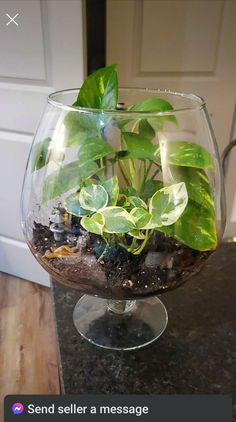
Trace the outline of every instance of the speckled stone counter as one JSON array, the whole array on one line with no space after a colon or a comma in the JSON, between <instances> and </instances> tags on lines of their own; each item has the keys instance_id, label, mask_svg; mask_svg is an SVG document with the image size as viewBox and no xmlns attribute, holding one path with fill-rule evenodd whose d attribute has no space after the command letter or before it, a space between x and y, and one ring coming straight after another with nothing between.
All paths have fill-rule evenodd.
<instances>
[{"instance_id":1,"label":"speckled stone counter","mask_svg":"<svg viewBox=\"0 0 236 422\"><path fill-rule=\"evenodd\" d=\"M127 352L110 351L98 348L83 340L74 327L72 319L73 308L80 296L78 291L68 289L54 282L53 288L60 352L61 362L62 391L69 394L90 393L135 393L184 394L230 393L236 397L236 243L224 243L210 259L201 273L194 277L183 286L162 296L162 300L167 308L169 316L169 322L165 333L153 344L137 351Z\"/></svg>"}]
</instances>

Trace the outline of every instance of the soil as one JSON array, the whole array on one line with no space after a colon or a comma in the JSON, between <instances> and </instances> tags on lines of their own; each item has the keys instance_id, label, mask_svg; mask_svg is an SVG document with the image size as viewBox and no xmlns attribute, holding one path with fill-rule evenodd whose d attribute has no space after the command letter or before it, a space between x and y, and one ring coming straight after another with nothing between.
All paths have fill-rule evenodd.
<instances>
[{"instance_id":1,"label":"soil","mask_svg":"<svg viewBox=\"0 0 236 422\"><path fill-rule=\"evenodd\" d=\"M158 232L154 233L144 251L138 255L134 255L118 245L106 248L106 244L100 236L85 232L78 223L74 224L72 232L66 234L60 242L54 240L54 236L48 227L34 222L33 238L29 246L39 262L56 280L67 286L81 290L85 293L101 297L117 299L129 299L159 294L176 287L184 282L191 276L198 273L212 252L200 252L184 246L172 238Z\"/></svg>"}]
</instances>

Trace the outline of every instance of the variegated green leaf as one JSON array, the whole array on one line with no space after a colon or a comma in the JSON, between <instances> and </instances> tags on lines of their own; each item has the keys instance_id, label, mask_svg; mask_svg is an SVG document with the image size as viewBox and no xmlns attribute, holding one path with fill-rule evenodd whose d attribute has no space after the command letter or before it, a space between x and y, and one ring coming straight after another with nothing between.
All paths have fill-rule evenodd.
<instances>
[{"instance_id":1,"label":"variegated green leaf","mask_svg":"<svg viewBox=\"0 0 236 422\"><path fill-rule=\"evenodd\" d=\"M79 192L72 194L66 198L65 203L64 201L64 206L66 210L69 214L72 214L78 217L87 216L91 214L91 211L87 210L89 209L85 210L86 209L82 208L79 198Z\"/></svg>"},{"instance_id":2,"label":"variegated green leaf","mask_svg":"<svg viewBox=\"0 0 236 422\"><path fill-rule=\"evenodd\" d=\"M169 226L177 221L183 212L187 205L188 201L188 196L186 188L185 183L178 183L162 189L156 192L153 196L150 201L149 207L149 211L152 216L150 223L153 227Z\"/></svg>"},{"instance_id":3,"label":"variegated green leaf","mask_svg":"<svg viewBox=\"0 0 236 422\"><path fill-rule=\"evenodd\" d=\"M132 217L124 208L116 206L110 206L112 207L108 207L101 211L104 217L105 221L105 231L108 233L127 233L131 231L131 230L135 228L135 224L133 219Z\"/></svg>"},{"instance_id":4,"label":"variegated green leaf","mask_svg":"<svg viewBox=\"0 0 236 422\"><path fill-rule=\"evenodd\" d=\"M137 229L144 229L149 226L148 225L150 221L152 216L148 211L143 208L133 208L131 212L130 213L134 220Z\"/></svg>"},{"instance_id":5,"label":"variegated green leaf","mask_svg":"<svg viewBox=\"0 0 236 422\"><path fill-rule=\"evenodd\" d=\"M81 220L81 224L86 231L91 232L96 234L101 235L103 234L104 224L104 218L102 214L100 213L96 213L89 217L83 217Z\"/></svg>"},{"instance_id":6,"label":"variegated green leaf","mask_svg":"<svg viewBox=\"0 0 236 422\"><path fill-rule=\"evenodd\" d=\"M94 184L92 184L82 188L79 194L79 200L82 207L87 210L93 211L97 211L101 210L106 207L106 206L108 202L108 195L106 191L103 186Z\"/></svg>"},{"instance_id":7,"label":"variegated green leaf","mask_svg":"<svg viewBox=\"0 0 236 422\"><path fill-rule=\"evenodd\" d=\"M111 178L102 183L103 188L104 187L108 194L108 205L116 205L118 199L119 193L119 185L117 176L115 176Z\"/></svg>"}]
</instances>

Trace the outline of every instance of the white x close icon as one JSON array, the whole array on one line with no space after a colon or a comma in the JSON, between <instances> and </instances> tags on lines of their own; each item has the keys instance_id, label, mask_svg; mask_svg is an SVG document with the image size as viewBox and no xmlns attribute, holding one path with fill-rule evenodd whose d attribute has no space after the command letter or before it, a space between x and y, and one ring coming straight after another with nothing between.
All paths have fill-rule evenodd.
<instances>
[{"instance_id":1,"label":"white x close icon","mask_svg":"<svg viewBox=\"0 0 236 422\"><path fill-rule=\"evenodd\" d=\"M13 17L11 17L7 12L6 15L10 20L6 24L7 27L12 21L16 26L20 26L19 25L15 20L15 18L20 14L18 13Z\"/></svg>"}]
</instances>

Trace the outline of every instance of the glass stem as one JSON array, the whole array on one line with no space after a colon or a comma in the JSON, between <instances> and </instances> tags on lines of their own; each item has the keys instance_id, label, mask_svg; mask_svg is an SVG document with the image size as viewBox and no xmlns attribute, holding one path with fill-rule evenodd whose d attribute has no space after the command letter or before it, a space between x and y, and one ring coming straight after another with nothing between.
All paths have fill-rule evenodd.
<instances>
[{"instance_id":1,"label":"glass stem","mask_svg":"<svg viewBox=\"0 0 236 422\"><path fill-rule=\"evenodd\" d=\"M136 300L118 300L108 299L107 302L108 309L114 313L119 314L124 314L131 311L135 308L136 304Z\"/></svg>"}]
</instances>

